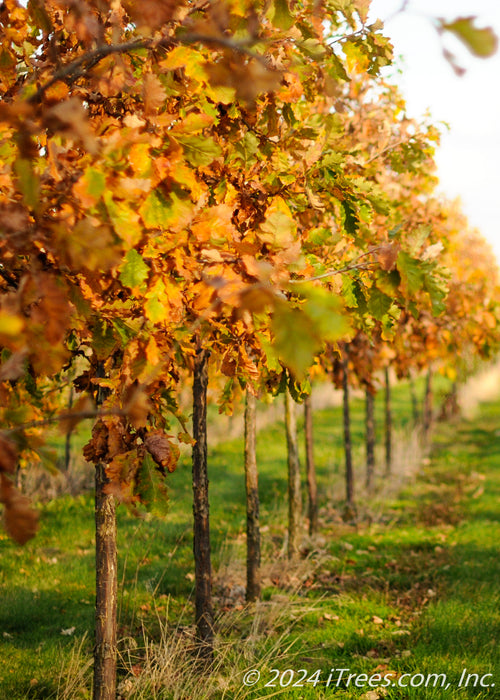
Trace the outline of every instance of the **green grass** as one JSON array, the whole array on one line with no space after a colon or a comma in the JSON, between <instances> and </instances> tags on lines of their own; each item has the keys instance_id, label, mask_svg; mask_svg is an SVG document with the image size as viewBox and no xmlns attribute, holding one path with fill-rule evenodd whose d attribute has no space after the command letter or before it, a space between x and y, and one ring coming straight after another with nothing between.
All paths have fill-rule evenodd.
<instances>
[{"instance_id":1,"label":"green grass","mask_svg":"<svg viewBox=\"0 0 500 700\"><path fill-rule=\"evenodd\" d=\"M477 420L438 426L434 451L418 482L376 508L360 493L360 520L353 525L340 520L342 493L341 409L318 411L315 416L316 457L321 500L321 536L305 545L308 556L293 566L280 558L286 526L286 457L282 423L270 426L258 434L264 556L263 603L254 611L240 610L241 598L230 594L235 585L243 582L245 514L241 439L223 443L210 451L212 545L216 572L215 605L225 631L220 640L215 687L199 685L197 697L264 698L276 693L289 698L361 697L371 688L340 685L324 688L331 669L348 668L355 674L446 673L450 688L387 688L387 698L499 698L500 671L496 647L499 631L500 440L497 435L500 403L484 405ZM55 698L68 677L67 665L76 642L84 641L77 665L91 658L94 587L93 558L93 504L90 494L73 499L65 496L42 506L40 535L21 549L0 535L0 646L4 662L0 667L0 698ZM123 507L118 508L120 573L119 628L125 660L119 673L122 682L131 666L152 678L166 667L165 644L177 644L169 657L186 660L183 642L192 622L193 563L192 558L190 465L186 460L170 478L170 512L165 520L136 521ZM264 687L274 676L270 669L321 670L309 683L297 688ZM402 429L410 422L411 404L407 388L402 384L394 391L394 413ZM456 688L462 670L482 676L492 672L498 687ZM362 445L363 402L353 401L353 442ZM255 666L262 672L262 681L242 694L242 671ZM162 695L143 684L133 698L175 697L171 688ZM77 689L66 697L88 697L87 675ZM362 481L362 447L357 451L358 481ZM140 676L128 676L139 688ZM380 431L382 404L377 400ZM144 638L157 646L144 648Z\"/></svg>"}]
</instances>

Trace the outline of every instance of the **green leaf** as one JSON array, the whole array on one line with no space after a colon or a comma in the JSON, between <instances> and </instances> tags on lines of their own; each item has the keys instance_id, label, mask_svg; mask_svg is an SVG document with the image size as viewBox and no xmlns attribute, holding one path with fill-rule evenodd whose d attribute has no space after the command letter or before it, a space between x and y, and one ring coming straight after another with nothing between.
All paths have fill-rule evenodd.
<instances>
[{"instance_id":1,"label":"green leaf","mask_svg":"<svg viewBox=\"0 0 500 700\"><path fill-rule=\"evenodd\" d=\"M20 191L22 192L24 204L32 209L36 210L38 205L40 184L38 176L34 172L32 163L29 159L23 158L18 158L15 162L14 169L18 179Z\"/></svg>"},{"instance_id":2,"label":"green leaf","mask_svg":"<svg viewBox=\"0 0 500 700\"><path fill-rule=\"evenodd\" d=\"M182 145L186 159L191 166L196 167L204 167L209 165L222 154L221 148L213 139L202 136L183 136L177 135L176 140Z\"/></svg>"},{"instance_id":3,"label":"green leaf","mask_svg":"<svg viewBox=\"0 0 500 700\"><path fill-rule=\"evenodd\" d=\"M367 305L369 311L374 318L378 320L382 320L383 316L387 313L392 304L392 298L380 290L375 286L370 292L370 294Z\"/></svg>"},{"instance_id":4,"label":"green leaf","mask_svg":"<svg viewBox=\"0 0 500 700\"><path fill-rule=\"evenodd\" d=\"M342 206L344 213L344 227L347 233L356 234L358 227L358 221L355 209L349 201L345 200L342 202Z\"/></svg>"},{"instance_id":5,"label":"green leaf","mask_svg":"<svg viewBox=\"0 0 500 700\"><path fill-rule=\"evenodd\" d=\"M290 12L289 6L287 0L274 0L274 12L272 22L274 26L285 31L286 31L292 27L295 21L294 16Z\"/></svg>"},{"instance_id":6,"label":"green leaf","mask_svg":"<svg viewBox=\"0 0 500 700\"><path fill-rule=\"evenodd\" d=\"M141 239L143 232L138 220L138 214L123 202L114 200L111 191L105 191L103 197L109 217L116 233L127 245L132 246L136 245Z\"/></svg>"},{"instance_id":7,"label":"green leaf","mask_svg":"<svg viewBox=\"0 0 500 700\"><path fill-rule=\"evenodd\" d=\"M420 266L419 261L403 251L400 251L397 259L397 267L401 275L402 280L410 294L414 294L422 288L424 281L424 273Z\"/></svg>"},{"instance_id":8,"label":"green leaf","mask_svg":"<svg viewBox=\"0 0 500 700\"><path fill-rule=\"evenodd\" d=\"M160 473L155 462L150 454L146 454L143 460L137 476L137 486L136 491L148 511L158 517L165 517L168 512L168 496L164 478Z\"/></svg>"},{"instance_id":9,"label":"green leaf","mask_svg":"<svg viewBox=\"0 0 500 700\"><path fill-rule=\"evenodd\" d=\"M481 58L486 58L491 56L496 52L498 44L498 39L493 29L489 27L481 29L474 27L475 16L469 17L460 17L450 23L446 23L441 20L441 28L454 34L469 50L472 54Z\"/></svg>"},{"instance_id":10,"label":"green leaf","mask_svg":"<svg viewBox=\"0 0 500 700\"><path fill-rule=\"evenodd\" d=\"M246 132L243 138L235 146L236 151L240 156L245 166L247 166L256 159L253 158L259 147L259 140L256 135L251 132Z\"/></svg>"},{"instance_id":11,"label":"green leaf","mask_svg":"<svg viewBox=\"0 0 500 700\"><path fill-rule=\"evenodd\" d=\"M112 326L105 320L99 317L95 317L94 323L92 325L92 346L98 360L104 360L108 358L116 348L117 342Z\"/></svg>"},{"instance_id":12,"label":"green leaf","mask_svg":"<svg viewBox=\"0 0 500 700\"><path fill-rule=\"evenodd\" d=\"M123 285L133 289L140 288L149 275L149 268L140 254L135 249L131 249L125 256L124 263L121 267L121 271L119 277Z\"/></svg>"},{"instance_id":13,"label":"green leaf","mask_svg":"<svg viewBox=\"0 0 500 700\"><path fill-rule=\"evenodd\" d=\"M275 348L283 363L298 377L303 377L306 371L312 363L314 355L318 348L318 342L314 332L314 326L310 318L299 309L292 308L287 304L282 304L274 312L271 325L274 336Z\"/></svg>"}]
</instances>

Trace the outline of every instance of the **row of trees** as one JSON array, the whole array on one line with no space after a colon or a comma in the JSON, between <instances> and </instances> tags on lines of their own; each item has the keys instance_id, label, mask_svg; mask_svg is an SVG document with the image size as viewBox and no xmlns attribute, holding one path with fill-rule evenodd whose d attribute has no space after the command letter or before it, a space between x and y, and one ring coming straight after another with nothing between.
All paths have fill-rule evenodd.
<instances>
[{"instance_id":1,"label":"row of trees","mask_svg":"<svg viewBox=\"0 0 500 700\"><path fill-rule=\"evenodd\" d=\"M138 510L151 504L165 488L167 472L175 469L180 443L193 444L194 544L196 567L196 617L200 647L211 654L210 555L206 434L206 406L209 364L218 378L221 410L229 410L242 387L247 393L247 466L254 460L253 400L260 391L290 392L295 400L308 393L308 372L328 374L338 387L357 383L373 396L377 374L391 365L400 377L438 362L450 362L450 371L463 372L459 359L473 353L488 356L497 348L498 292L492 259L481 240L469 230L457 208L436 198L433 154L440 137L434 127L409 120L398 91L379 76L393 57L381 23L367 24L369 4L366 0L303 2L244 0L166 2L162 1L31 0L26 7L13 0L5 0L0 15L4 36L1 52L0 238L0 391L1 395L0 494L7 531L21 544L36 534L37 514L10 480L18 462L44 456L43 427L57 419L66 432L84 417L96 420L84 457L96 464L97 625L94 698L114 698L116 643L116 499ZM492 31L476 29L471 18L449 23L435 20L439 32L453 32L477 54L487 56L496 48ZM193 377L193 430L178 405L178 387ZM256 469L247 469L250 527L258 536ZM69 378L80 396L70 411L60 412L58 394ZM296 498L299 482L290 439L290 504ZM296 548L291 510L289 541Z\"/></svg>"}]
</instances>

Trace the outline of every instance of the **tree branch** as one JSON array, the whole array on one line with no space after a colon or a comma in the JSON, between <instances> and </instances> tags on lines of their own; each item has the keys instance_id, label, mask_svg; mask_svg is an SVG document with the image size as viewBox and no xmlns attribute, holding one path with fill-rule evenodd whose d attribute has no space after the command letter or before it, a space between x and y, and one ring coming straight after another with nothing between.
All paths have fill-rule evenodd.
<instances>
[{"instance_id":1,"label":"tree branch","mask_svg":"<svg viewBox=\"0 0 500 700\"><path fill-rule=\"evenodd\" d=\"M27 99L30 104L35 104L41 101L46 91L57 82L61 81L70 83L84 75L108 56L128 53L139 49L172 48L178 45L192 45L198 43L226 48L256 60L268 67L264 56L251 51L249 47L256 43L255 38L244 41L236 42L229 38L221 36L217 37L204 35L199 33L187 33L179 37L165 37L160 40L141 38L118 44L100 45L96 49L87 52L58 69L50 79L38 88L36 92Z\"/></svg>"}]
</instances>

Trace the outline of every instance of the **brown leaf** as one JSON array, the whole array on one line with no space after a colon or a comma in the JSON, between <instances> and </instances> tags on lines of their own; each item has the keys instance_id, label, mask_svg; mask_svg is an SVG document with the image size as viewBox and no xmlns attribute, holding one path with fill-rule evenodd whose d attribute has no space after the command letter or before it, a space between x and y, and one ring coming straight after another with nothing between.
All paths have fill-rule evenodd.
<instances>
[{"instance_id":1,"label":"brown leaf","mask_svg":"<svg viewBox=\"0 0 500 700\"><path fill-rule=\"evenodd\" d=\"M12 381L17 379L23 375L25 370L25 362L27 355L27 351L26 348L15 352L0 366L0 381L8 380Z\"/></svg>"},{"instance_id":2,"label":"brown leaf","mask_svg":"<svg viewBox=\"0 0 500 700\"><path fill-rule=\"evenodd\" d=\"M165 434L159 432L148 435L145 441L146 447L153 459L160 467L165 468L170 472L174 471L176 467L176 456L169 440Z\"/></svg>"},{"instance_id":3,"label":"brown leaf","mask_svg":"<svg viewBox=\"0 0 500 700\"><path fill-rule=\"evenodd\" d=\"M185 4L176 0L126 0L123 4L130 18L136 25L140 29L146 27L152 29L157 29L173 18L175 13L179 6Z\"/></svg>"},{"instance_id":4,"label":"brown leaf","mask_svg":"<svg viewBox=\"0 0 500 700\"><path fill-rule=\"evenodd\" d=\"M79 99L74 97L65 101L57 103L47 111L44 117L45 126L55 131L62 132L75 139L81 141L84 146L90 153L95 154L97 151L97 141L90 127L86 111L83 105Z\"/></svg>"},{"instance_id":5,"label":"brown leaf","mask_svg":"<svg viewBox=\"0 0 500 700\"><path fill-rule=\"evenodd\" d=\"M136 388L132 393L124 408L125 411L130 422L134 428L146 427L148 415L151 410L151 405L148 397L144 391L138 388Z\"/></svg>"},{"instance_id":6,"label":"brown leaf","mask_svg":"<svg viewBox=\"0 0 500 700\"><path fill-rule=\"evenodd\" d=\"M29 499L18 491L10 481L2 474L0 474L0 502L4 504L4 512L3 517L5 530L12 539L19 544L23 545L36 534L38 527L38 513L31 507L31 503Z\"/></svg>"},{"instance_id":7,"label":"brown leaf","mask_svg":"<svg viewBox=\"0 0 500 700\"><path fill-rule=\"evenodd\" d=\"M166 100L166 91L158 77L152 73L145 73L143 80L143 97L145 114L152 114L156 113Z\"/></svg>"},{"instance_id":8,"label":"brown leaf","mask_svg":"<svg viewBox=\"0 0 500 700\"><path fill-rule=\"evenodd\" d=\"M18 453L16 445L11 441L0 435L0 472L14 473L18 462Z\"/></svg>"},{"instance_id":9,"label":"brown leaf","mask_svg":"<svg viewBox=\"0 0 500 700\"><path fill-rule=\"evenodd\" d=\"M396 244L388 244L381 247L378 251L378 260L383 270L388 272L392 271L395 267L399 251L400 246Z\"/></svg>"}]
</instances>

